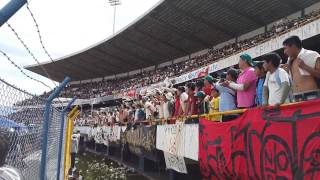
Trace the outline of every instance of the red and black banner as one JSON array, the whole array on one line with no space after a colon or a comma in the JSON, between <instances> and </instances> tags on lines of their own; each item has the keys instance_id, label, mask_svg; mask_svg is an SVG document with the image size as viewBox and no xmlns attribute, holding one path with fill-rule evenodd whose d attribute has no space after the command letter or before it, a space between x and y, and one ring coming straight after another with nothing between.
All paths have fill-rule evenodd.
<instances>
[{"instance_id":1,"label":"red and black banner","mask_svg":"<svg viewBox=\"0 0 320 180\"><path fill-rule=\"evenodd\" d=\"M255 109L246 111L243 115L236 120L230 122L220 123L212 122L201 118L199 129L199 160L203 179L219 179L223 180L232 179L282 180L289 179L320 179L320 100L293 105L286 107L282 107L281 110L265 110Z\"/></svg>"}]
</instances>

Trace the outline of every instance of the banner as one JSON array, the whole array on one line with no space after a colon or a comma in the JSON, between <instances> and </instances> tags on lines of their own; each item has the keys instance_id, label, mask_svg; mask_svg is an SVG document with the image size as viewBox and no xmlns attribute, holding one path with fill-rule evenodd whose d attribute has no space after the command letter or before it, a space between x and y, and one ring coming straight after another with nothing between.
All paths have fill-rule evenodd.
<instances>
[{"instance_id":1,"label":"banner","mask_svg":"<svg viewBox=\"0 0 320 180\"><path fill-rule=\"evenodd\" d=\"M187 174L187 170L185 162L183 157L170 154L171 153L164 152L164 154L166 166L167 169L171 169L181 173Z\"/></svg>"},{"instance_id":2,"label":"banner","mask_svg":"<svg viewBox=\"0 0 320 180\"><path fill-rule=\"evenodd\" d=\"M167 152L173 155L184 157L198 161L198 124L184 124L180 122L175 123L177 124L163 125L158 125L157 128L157 141L156 148L165 152Z\"/></svg>"},{"instance_id":3,"label":"banner","mask_svg":"<svg viewBox=\"0 0 320 180\"><path fill-rule=\"evenodd\" d=\"M274 110L267 110L265 111L258 109L249 110L236 120L224 123L217 123L208 121L204 119L200 119L199 140L200 144L199 149L199 157L201 172L204 179L318 179L320 176L320 111L319 106L320 100L287 106L280 111Z\"/></svg>"},{"instance_id":4,"label":"banner","mask_svg":"<svg viewBox=\"0 0 320 180\"><path fill-rule=\"evenodd\" d=\"M156 150L156 126L138 126L137 128L133 130L129 130L124 133L124 140L123 142L128 144L129 149L131 153L138 155L142 155L142 154L146 157L150 159L154 159L155 158Z\"/></svg>"}]
</instances>

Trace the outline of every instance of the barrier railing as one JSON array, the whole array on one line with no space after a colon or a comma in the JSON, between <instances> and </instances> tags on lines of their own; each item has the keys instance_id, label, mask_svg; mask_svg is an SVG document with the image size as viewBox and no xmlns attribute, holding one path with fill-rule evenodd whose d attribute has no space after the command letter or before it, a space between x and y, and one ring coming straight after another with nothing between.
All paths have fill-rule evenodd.
<instances>
[{"instance_id":1,"label":"barrier railing","mask_svg":"<svg viewBox=\"0 0 320 180\"><path fill-rule=\"evenodd\" d=\"M71 159L70 159L72 139L71 138L73 130L73 126L75 118L76 118L80 115L80 111L79 111L77 106L76 106L69 112L68 117L66 123L65 139L64 150L64 172L63 177L65 178L61 178L67 180L68 178L68 172L71 166Z\"/></svg>"}]
</instances>

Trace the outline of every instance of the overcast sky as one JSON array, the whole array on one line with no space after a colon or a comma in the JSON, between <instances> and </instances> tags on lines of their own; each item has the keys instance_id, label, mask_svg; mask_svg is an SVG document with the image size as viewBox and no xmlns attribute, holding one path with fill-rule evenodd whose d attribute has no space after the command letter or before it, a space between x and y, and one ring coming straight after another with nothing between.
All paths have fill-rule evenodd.
<instances>
[{"instance_id":1,"label":"overcast sky","mask_svg":"<svg viewBox=\"0 0 320 180\"><path fill-rule=\"evenodd\" d=\"M113 8L108 4L108 0L29 0L29 6L33 13L39 25L45 46L51 56L55 59L68 55L88 47L112 35L113 13ZM8 22L15 28L17 32L29 47L37 59L41 62L48 61L49 59L44 52L41 47L34 23L25 6L24 5ZM8 54L12 59L17 64L21 67L37 63L31 57L14 35L7 25L3 25L0 29L0 49ZM156 4L160 0L121 0L122 5L117 7L116 26L116 31L120 30L136 19ZM33 81L28 79L24 76L5 58L0 53L0 78L4 79L8 82L34 94L40 94L49 89L39 83ZM25 70L26 73L40 80L53 87L53 83L49 80L33 73L29 71ZM0 0L0 10L6 3L10 0Z\"/></svg>"}]
</instances>

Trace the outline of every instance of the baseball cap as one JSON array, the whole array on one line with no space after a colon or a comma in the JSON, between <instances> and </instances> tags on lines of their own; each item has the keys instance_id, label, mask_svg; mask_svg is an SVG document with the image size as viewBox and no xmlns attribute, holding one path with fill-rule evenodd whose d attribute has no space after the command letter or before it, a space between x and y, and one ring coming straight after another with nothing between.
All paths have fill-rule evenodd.
<instances>
[{"instance_id":1,"label":"baseball cap","mask_svg":"<svg viewBox=\"0 0 320 180\"><path fill-rule=\"evenodd\" d=\"M245 53L243 54L241 54L240 57L243 61L247 62L250 66L254 67L255 66L255 62L253 61L251 56L249 54Z\"/></svg>"}]
</instances>

